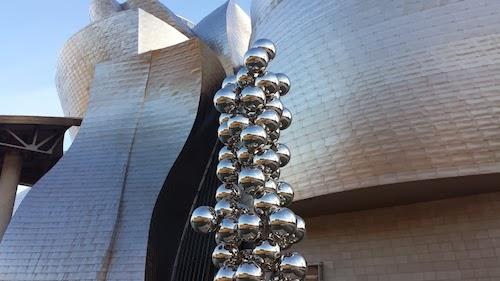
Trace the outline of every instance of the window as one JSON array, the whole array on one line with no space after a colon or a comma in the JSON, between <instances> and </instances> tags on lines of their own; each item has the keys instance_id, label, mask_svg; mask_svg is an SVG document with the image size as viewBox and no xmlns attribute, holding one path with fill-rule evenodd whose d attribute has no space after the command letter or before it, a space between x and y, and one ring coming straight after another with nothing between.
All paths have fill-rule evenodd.
<instances>
[{"instance_id":1,"label":"window","mask_svg":"<svg viewBox=\"0 0 500 281\"><path fill-rule=\"evenodd\" d=\"M310 265L308 265L307 273L306 274L306 281L323 281L323 276L322 272L323 266L321 262L320 264Z\"/></svg>"}]
</instances>

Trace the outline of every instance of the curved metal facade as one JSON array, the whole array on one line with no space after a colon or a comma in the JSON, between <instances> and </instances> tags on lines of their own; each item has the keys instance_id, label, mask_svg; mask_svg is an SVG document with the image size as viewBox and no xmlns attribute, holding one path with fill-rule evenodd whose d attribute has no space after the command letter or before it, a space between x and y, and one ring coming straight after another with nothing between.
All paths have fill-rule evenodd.
<instances>
[{"instance_id":1,"label":"curved metal facade","mask_svg":"<svg viewBox=\"0 0 500 281\"><path fill-rule=\"evenodd\" d=\"M26 280L144 280L150 222L156 200L172 168L190 135L199 109L200 99L210 100L223 78L224 72L217 59L216 55L196 38L171 47L97 65L92 85L88 110L79 133L70 149L51 171L39 181L25 199L12 221L0 245L0 280L18 281ZM194 170L205 170L210 153L189 167ZM200 145L209 145L208 152L212 149L208 141Z\"/></svg>"},{"instance_id":2,"label":"curved metal facade","mask_svg":"<svg viewBox=\"0 0 500 281\"><path fill-rule=\"evenodd\" d=\"M296 188L296 199L304 199L326 194L386 184L420 180L492 173L500 171L500 96L498 92L500 85L500 3L493 1L367 1L362 0L350 1L279 1L255 0L252 7L253 38L268 38L277 43L279 54L269 69L287 73L293 83L291 93L283 99L295 115L294 126L283 133L283 139L294 153L292 161L282 173Z\"/></svg>"},{"instance_id":3,"label":"curved metal facade","mask_svg":"<svg viewBox=\"0 0 500 281\"><path fill-rule=\"evenodd\" d=\"M113 1L93 1L90 10L97 20L71 37L64 46L59 56L56 73L56 84L63 110L66 116L83 117L86 112L95 65L100 62L136 55L144 48L151 50L164 48L179 42L176 34L173 39L171 30L175 30L187 39L192 37L190 29L184 21L176 16L156 0L129 1L124 3L121 11L113 11ZM148 28L140 28L144 25Z\"/></svg>"},{"instance_id":4,"label":"curved metal facade","mask_svg":"<svg viewBox=\"0 0 500 281\"><path fill-rule=\"evenodd\" d=\"M239 68L242 64L244 54L248 48L251 32L251 24L249 16L232 0L229 0L199 22L193 29L194 33L218 54L220 60L228 75L233 74L235 69Z\"/></svg>"}]
</instances>

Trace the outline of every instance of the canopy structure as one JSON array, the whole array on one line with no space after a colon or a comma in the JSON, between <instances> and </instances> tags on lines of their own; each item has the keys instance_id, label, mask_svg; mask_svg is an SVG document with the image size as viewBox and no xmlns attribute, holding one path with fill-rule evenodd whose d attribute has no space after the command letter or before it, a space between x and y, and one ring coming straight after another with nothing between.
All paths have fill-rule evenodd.
<instances>
[{"instance_id":1,"label":"canopy structure","mask_svg":"<svg viewBox=\"0 0 500 281\"><path fill-rule=\"evenodd\" d=\"M64 135L67 129L73 126L80 126L82 119L78 118L47 117L27 116L6 116L0 115L0 165L1 169L0 178L0 240L3 235L12 215L17 187L20 184L31 186L39 180L63 155L63 143Z\"/></svg>"}]
</instances>

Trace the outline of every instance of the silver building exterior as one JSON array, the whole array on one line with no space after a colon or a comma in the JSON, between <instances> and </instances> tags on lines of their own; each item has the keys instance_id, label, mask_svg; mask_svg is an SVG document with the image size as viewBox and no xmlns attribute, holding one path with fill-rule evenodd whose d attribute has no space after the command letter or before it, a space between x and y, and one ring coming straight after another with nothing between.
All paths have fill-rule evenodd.
<instances>
[{"instance_id":1,"label":"silver building exterior","mask_svg":"<svg viewBox=\"0 0 500 281\"><path fill-rule=\"evenodd\" d=\"M283 98L294 115L294 124L281 137L294 153L290 163L281 173L296 189L294 208L306 216L307 238L297 247L320 272L307 280L349 281L500 280L500 44L500 2L490 0L404 1L253 0L250 22L244 12L230 0L195 26L170 11L156 0L118 2L94 0L91 9L92 23L71 38L61 53L56 81L66 115L85 117L72 147L52 169L37 183L19 207L0 245L0 280L176 280L180 281L211 280L207 268L210 244L185 229L190 208L207 203L217 182L213 177L212 152L217 149L216 138L217 117L210 100L225 75L240 65L242 53L254 40L265 37L275 42L279 53L269 69L287 73L292 82L291 92Z\"/></svg>"}]
</instances>

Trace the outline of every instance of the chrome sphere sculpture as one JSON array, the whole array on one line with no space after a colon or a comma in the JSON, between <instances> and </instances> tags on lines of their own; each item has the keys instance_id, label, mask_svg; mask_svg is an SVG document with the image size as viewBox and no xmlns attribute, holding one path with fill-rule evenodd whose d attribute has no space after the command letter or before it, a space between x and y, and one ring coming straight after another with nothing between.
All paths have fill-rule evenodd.
<instances>
[{"instance_id":1,"label":"chrome sphere sculpture","mask_svg":"<svg viewBox=\"0 0 500 281\"><path fill-rule=\"evenodd\" d=\"M304 280L307 267L304 257L296 252L286 252L293 244L301 241L305 234L305 221L286 207L293 201L294 193L290 184L279 180L280 170L290 162L291 154L287 146L278 142L281 132L292 124L292 115L290 110L284 107L280 97L289 93L291 87L289 78L285 74L268 72L266 68L276 55L275 44L267 39L259 39L253 44L244 57L244 66L236 74L225 78L220 89L214 97L214 105L220 113L218 135L220 141L225 145L218 154L217 176L222 183L216 191L217 204L213 207L202 206L194 210L191 217L191 224L194 230L203 233L214 232L218 246L213 250L212 261L219 269L213 281L297 281Z\"/></svg>"}]
</instances>

